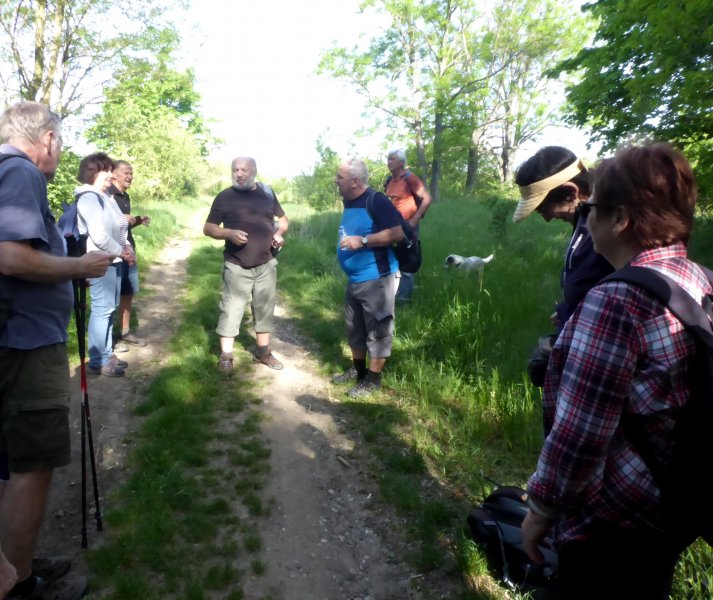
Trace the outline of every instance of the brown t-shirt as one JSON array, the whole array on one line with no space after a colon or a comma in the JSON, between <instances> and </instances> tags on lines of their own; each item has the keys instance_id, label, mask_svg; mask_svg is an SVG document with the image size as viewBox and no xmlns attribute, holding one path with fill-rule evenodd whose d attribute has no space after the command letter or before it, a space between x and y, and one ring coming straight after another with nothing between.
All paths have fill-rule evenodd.
<instances>
[{"instance_id":1,"label":"brown t-shirt","mask_svg":"<svg viewBox=\"0 0 713 600\"><path fill-rule=\"evenodd\" d=\"M425 190L424 185L418 177L410 171L406 171L404 174L398 177L392 177L386 188L385 193L391 200L404 219L408 220L415 214L418 208L416 203L415 196L417 195L422 197Z\"/></svg>"},{"instance_id":2,"label":"brown t-shirt","mask_svg":"<svg viewBox=\"0 0 713 600\"><path fill-rule=\"evenodd\" d=\"M225 241L224 259L245 268L252 268L266 263L272 259L271 246L274 230L275 217L282 218L285 214L276 197L266 193L259 186L254 190L237 190L232 187L225 189L217 195L213 202L206 222L221 226L227 229L238 229L248 233L248 242L240 247L229 241Z\"/></svg>"}]
</instances>

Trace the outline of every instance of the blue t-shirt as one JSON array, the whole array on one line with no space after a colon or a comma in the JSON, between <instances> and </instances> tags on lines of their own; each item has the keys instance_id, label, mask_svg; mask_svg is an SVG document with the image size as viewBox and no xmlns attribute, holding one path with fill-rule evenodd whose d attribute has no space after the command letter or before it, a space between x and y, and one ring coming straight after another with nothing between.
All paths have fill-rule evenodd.
<instances>
[{"instance_id":1,"label":"blue t-shirt","mask_svg":"<svg viewBox=\"0 0 713 600\"><path fill-rule=\"evenodd\" d=\"M387 197L383 194L368 188L363 194L352 200L344 200L344 209L340 226L340 236L363 236L399 226L401 222L399 213ZM350 282L357 283L378 279L389 275L398 271L398 263L390 246L372 248L368 247L361 248L355 251L340 249L339 239L337 245L337 254L341 267L348 277ZM371 210L374 220L370 216L366 207L366 200L373 193Z\"/></svg>"},{"instance_id":2,"label":"blue t-shirt","mask_svg":"<svg viewBox=\"0 0 713 600\"><path fill-rule=\"evenodd\" d=\"M1 145L0 153L18 155L23 157L6 159L0 165L0 241L17 241L28 242L34 249L58 256L65 256L64 243L48 205L46 179L37 167L18 150L8 145ZM27 350L53 344L66 342L69 319L73 304L72 282L42 283L28 281L0 274L0 300L9 316L5 325L0 327L0 347Z\"/></svg>"}]
</instances>

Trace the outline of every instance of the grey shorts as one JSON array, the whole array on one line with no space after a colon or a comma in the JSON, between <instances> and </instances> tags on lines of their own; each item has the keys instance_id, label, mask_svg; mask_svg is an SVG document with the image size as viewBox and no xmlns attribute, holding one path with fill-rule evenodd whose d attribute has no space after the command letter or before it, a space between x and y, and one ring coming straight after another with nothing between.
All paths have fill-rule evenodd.
<instances>
[{"instance_id":1,"label":"grey shorts","mask_svg":"<svg viewBox=\"0 0 713 600\"><path fill-rule=\"evenodd\" d=\"M393 274L385 277L360 283L349 283L346 288L345 301L345 312L348 342L351 348L367 350L371 358L386 358L390 356L394 329L394 307L397 277Z\"/></svg>"},{"instance_id":2,"label":"grey shorts","mask_svg":"<svg viewBox=\"0 0 713 600\"><path fill-rule=\"evenodd\" d=\"M239 333L243 315L248 304L252 298L253 315L256 333L272 333L274 311L276 298L277 260L273 258L269 262L254 268L244 268L232 263L224 262L223 275L223 292L219 308L221 313L216 331L221 337L236 337Z\"/></svg>"},{"instance_id":3,"label":"grey shorts","mask_svg":"<svg viewBox=\"0 0 713 600\"><path fill-rule=\"evenodd\" d=\"M17 350L0 348L0 398L2 425L0 436L0 451L7 454L10 471L18 473L29 472L45 468L64 466L70 463L69 395L69 368L65 344L55 344L31 350Z\"/></svg>"}]
</instances>

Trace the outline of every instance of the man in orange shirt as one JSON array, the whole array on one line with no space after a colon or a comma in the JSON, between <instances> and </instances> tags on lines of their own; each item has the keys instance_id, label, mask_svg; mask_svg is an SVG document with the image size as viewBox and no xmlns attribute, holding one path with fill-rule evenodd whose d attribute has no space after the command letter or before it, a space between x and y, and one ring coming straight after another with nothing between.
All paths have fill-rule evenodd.
<instances>
[{"instance_id":1,"label":"man in orange shirt","mask_svg":"<svg viewBox=\"0 0 713 600\"><path fill-rule=\"evenodd\" d=\"M431 197L421 180L406 167L406 156L403 149L396 149L389 152L387 156L387 165L391 174L386 181L385 192L404 219L408 221L418 235L420 221L425 215L431 202ZM396 297L397 301L409 301L413 292L414 284L414 274L402 272Z\"/></svg>"}]
</instances>

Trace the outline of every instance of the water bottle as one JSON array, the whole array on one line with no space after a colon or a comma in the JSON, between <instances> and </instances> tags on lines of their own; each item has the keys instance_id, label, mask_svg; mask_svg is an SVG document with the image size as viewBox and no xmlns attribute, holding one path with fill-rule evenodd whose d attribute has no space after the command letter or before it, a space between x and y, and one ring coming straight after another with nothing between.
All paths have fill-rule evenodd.
<instances>
[{"instance_id":1,"label":"water bottle","mask_svg":"<svg viewBox=\"0 0 713 600\"><path fill-rule=\"evenodd\" d=\"M339 229L339 247L342 251L346 250L342 245L343 240L347 237L346 231L344 227L345 226L340 226Z\"/></svg>"}]
</instances>

